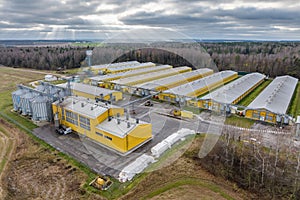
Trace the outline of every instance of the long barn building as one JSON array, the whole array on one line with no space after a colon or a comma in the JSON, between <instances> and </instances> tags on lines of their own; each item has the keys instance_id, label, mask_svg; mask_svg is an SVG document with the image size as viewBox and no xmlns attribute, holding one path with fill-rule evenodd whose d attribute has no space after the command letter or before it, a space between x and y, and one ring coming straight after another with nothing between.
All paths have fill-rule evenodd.
<instances>
[{"instance_id":1,"label":"long barn building","mask_svg":"<svg viewBox=\"0 0 300 200\"><path fill-rule=\"evenodd\" d=\"M204 96L198 101L198 107L200 107L206 109L217 111L223 111L227 110L228 111L230 103L231 104L236 104L240 101L258 86L263 82L266 77L266 76L260 73L252 73L244 76L220 88L215 90Z\"/></svg>"},{"instance_id":2,"label":"long barn building","mask_svg":"<svg viewBox=\"0 0 300 200\"><path fill-rule=\"evenodd\" d=\"M213 70L207 68L203 68L201 69L196 70L189 72L183 73L176 75L163 78L137 85L137 89L138 87L140 95L149 95L151 90L157 92L167 90L189 82L194 81L196 80L207 76L213 74Z\"/></svg>"},{"instance_id":3,"label":"long barn building","mask_svg":"<svg viewBox=\"0 0 300 200\"><path fill-rule=\"evenodd\" d=\"M162 71L154 72L136 76L130 77L125 78L112 81L110 87L113 87L119 90L120 89L123 87L130 86L138 85L139 84L150 81L174 75L178 75L177 74L191 71L192 69L189 67L183 66L185 67L170 68L172 69Z\"/></svg>"},{"instance_id":4,"label":"long barn building","mask_svg":"<svg viewBox=\"0 0 300 200\"><path fill-rule=\"evenodd\" d=\"M135 70L123 72L112 74L102 75L89 78L88 77L87 83L91 84L91 85L103 87L108 88L108 86L107 82L123 78L125 78L139 75L153 72L167 70L172 68L172 66L170 65L159 65L161 66L157 66L146 68Z\"/></svg>"},{"instance_id":5,"label":"long barn building","mask_svg":"<svg viewBox=\"0 0 300 200\"><path fill-rule=\"evenodd\" d=\"M174 102L180 102L178 101L184 102L193 98L197 98L197 97L206 93L213 89L222 85L223 84L233 80L238 77L237 72L231 71L232 70L229 70L225 71L219 72L192 82L181 85L177 87L166 90L159 94L158 96L160 100Z\"/></svg>"},{"instance_id":6,"label":"long barn building","mask_svg":"<svg viewBox=\"0 0 300 200\"><path fill-rule=\"evenodd\" d=\"M286 114L291 101L299 79L289 76L281 76L274 79L248 106L247 110L245 112L245 117L248 118L267 122L272 123L282 123L280 122L288 123L289 120Z\"/></svg>"}]
</instances>

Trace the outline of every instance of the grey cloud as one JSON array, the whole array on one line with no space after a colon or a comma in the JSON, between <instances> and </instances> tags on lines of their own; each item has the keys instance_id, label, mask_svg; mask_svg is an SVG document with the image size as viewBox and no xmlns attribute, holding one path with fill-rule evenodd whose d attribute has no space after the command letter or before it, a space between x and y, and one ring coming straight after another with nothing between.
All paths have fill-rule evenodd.
<instances>
[{"instance_id":1,"label":"grey cloud","mask_svg":"<svg viewBox=\"0 0 300 200\"><path fill-rule=\"evenodd\" d=\"M285 31L274 28L274 26L288 26L296 28L300 28L300 17L299 6L295 8L289 8L285 7L274 9L260 9L255 6L257 2L261 3L266 2L283 2L280 0L264 0L263 2L258 0L248 0L247 3L253 3L253 7L241 7L230 10L220 9L215 9L216 6L222 3L231 3L231 0L190 0L184 1L172 0L160 1L162 5L160 10L155 12L147 10L134 12L135 9L150 2L145 0L105 0L101 1L93 0L66 0L66 4L62 4L60 0L42 0L38 1L26 0L2 0L0 10L0 29L44 27L44 30L36 31L27 31L32 35L40 33L48 33L52 31L51 25L62 25L66 28L60 31L77 31L81 37L87 37L90 31L90 36L93 37L95 31L99 31L107 33L122 30L126 30L137 25L143 25L149 27L155 27L170 28L185 33L194 37L214 37L218 38L231 37L235 34L243 36L243 35L252 34L256 37L264 37L264 33L271 34L275 37L283 36L287 37L300 38L300 31ZM94 24L80 18L80 16L92 15L96 15L113 14L119 17L119 21L127 26L117 25L113 27L106 26L105 22ZM103 3L115 5L112 9L97 11L97 7ZM285 5L292 5L299 0L286 0ZM16 31L15 34L21 34L23 38L29 34ZM129 10L133 13L126 16L120 15ZM5 38L5 34L10 35L8 31L4 31L0 36ZM10 23L1 23L1 19ZM176 10L176 12L171 11Z\"/></svg>"}]
</instances>

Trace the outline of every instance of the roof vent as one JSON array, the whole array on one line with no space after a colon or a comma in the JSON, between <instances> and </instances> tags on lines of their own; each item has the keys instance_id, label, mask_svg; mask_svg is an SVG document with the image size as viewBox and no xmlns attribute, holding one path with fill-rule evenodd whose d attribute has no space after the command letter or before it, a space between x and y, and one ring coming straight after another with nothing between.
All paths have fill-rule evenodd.
<instances>
[{"instance_id":1,"label":"roof vent","mask_svg":"<svg viewBox=\"0 0 300 200\"><path fill-rule=\"evenodd\" d=\"M117 120L117 124L120 124L121 123L121 119L118 118Z\"/></svg>"},{"instance_id":2,"label":"roof vent","mask_svg":"<svg viewBox=\"0 0 300 200\"><path fill-rule=\"evenodd\" d=\"M82 107L84 107L84 103L82 101L81 106Z\"/></svg>"},{"instance_id":3,"label":"roof vent","mask_svg":"<svg viewBox=\"0 0 300 200\"><path fill-rule=\"evenodd\" d=\"M92 112L93 110L93 105L91 108Z\"/></svg>"},{"instance_id":4,"label":"roof vent","mask_svg":"<svg viewBox=\"0 0 300 200\"><path fill-rule=\"evenodd\" d=\"M112 119L112 117L110 115L108 118L108 121L111 121Z\"/></svg>"},{"instance_id":5,"label":"roof vent","mask_svg":"<svg viewBox=\"0 0 300 200\"><path fill-rule=\"evenodd\" d=\"M130 122L127 122L127 128L130 128Z\"/></svg>"},{"instance_id":6,"label":"roof vent","mask_svg":"<svg viewBox=\"0 0 300 200\"><path fill-rule=\"evenodd\" d=\"M120 113L117 113L117 117L119 118L120 117Z\"/></svg>"},{"instance_id":7,"label":"roof vent","mask_svg":"<svg viewBox=\"0 0 300 200\"><path fill-rule=\"evenodd\" d=\"M136 124L139 124L139 120L140 119L136 118Z\"/></svg>"}]
</instances>

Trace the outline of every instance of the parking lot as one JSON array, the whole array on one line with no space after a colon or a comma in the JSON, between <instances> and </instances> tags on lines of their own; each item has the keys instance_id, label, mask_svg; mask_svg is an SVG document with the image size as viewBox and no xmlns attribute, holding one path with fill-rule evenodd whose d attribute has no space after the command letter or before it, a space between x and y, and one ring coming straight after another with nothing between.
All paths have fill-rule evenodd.
<instances>
[{"instance_id":1,"label":"parking lot","mask_svg":"<svg viewBox=\"0 0 300 200\"><path fill-rule=\"evenodd\" d=\"M60 135L55 132L54 125L48 125L34 129L34 134L57 149L73 157L77 160L85 164L98 173L110 175L114 177L118 177L119 172L127 165L133 161L139 156L144 153L150 154L150 149L155 145L173 133L177 132L180 128L187 128L195 130L199 132L205 132L208 128L208 123L203 123L199 124L200 121L196 119L190 120L182 120L158 114L162 112L168 113L172 106L155 102L153 107L146 107L142 103L135 105L136 114L131 117L142 119L141 120L152 123L153 135L153 139L128 155L124 156L117 153L88 138L73 133L66 135Z\"/></svg>"}]
</instances>

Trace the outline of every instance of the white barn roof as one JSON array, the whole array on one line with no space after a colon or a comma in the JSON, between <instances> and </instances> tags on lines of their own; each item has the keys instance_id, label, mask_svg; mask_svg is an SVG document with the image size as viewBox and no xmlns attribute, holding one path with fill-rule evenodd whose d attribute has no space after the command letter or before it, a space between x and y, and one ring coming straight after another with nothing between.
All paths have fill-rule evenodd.
<instances>
[{"instance_id":1,"label":"white barn roof","mask_svg":"<svg viewBox=\"0 0 300 200\"><path fill-rule=\"evenodd\" d=\"M182 73L177 75L171 76L164 78L159 79L154 81L147 82L138 86L139 87L144 89L153 90L157 87L162 86L167 86L180 80L185 80L189 78L193 77L197 75L202 75L211 72L213 72L213 70L206 68L201 68L203 69L199 69L189 72ZM186 83L188 82L187 80Z\"/></svg>"},{"instance_id":2,"label":"white barn roof","mask_svg":"<svg viewBox=\"0 0 300 200\"><path fill-rule=\"evenodd\" d=\"M231 104L232 103L241 96L265 78L266 76L262 74L258 73L252 73L244 76L210 93L201 98L202 99L210 99L215 101L221 103Z\"/></svg>"},{"instance_id":3,"label":"white barn roof","mask_svg":"<svg viewBox=\"0 0 300 200\"><path fill-rule=\"evenodd\" d=\"M275 113L282 114L286 114L289 105L296 87L299 80L295 78L290 76L281 76L276 78L254 99L254 101L249 104L248 108L255 109L265 109Z\"/></svg>"},{"instance_id":4,"label":"white barn roof","mask_svg":"<svg viewBox=\"0 0 300 200\"><path fill-rule=\"evenodd\" d=\"M188 96L192 93L202 88L208 87L210 85L218 82L222 82L224 79L229 77L235 74L237 74L238 73L230 70L225 70L227 71L222 71L211 75L194 81L189 83L184 84L174 88L167 90L164 91L164 93L168 93L183 96Z\"/></svg>"},{"instance_id":5,"label":"white barn roof","mask_svg":"<svg viewBox=\"0 0 300 200\"><path fill-rule=\"evenodd\" d=\"M172 66L168 65L159 65L161 66L157 66L135 70L123 72L113 74L109 74L100 76L97 76L89 78L91 80L95 82L104 81L111 79L117 79L129 76L129 75L132 76L141 74L160 70L164 70L172 68Z\"/></svg>"},{"instance_id":6,"label":"white barn roof","mask_svg":"<svg viewBox=\"0 0 300 200\"><path fill-rule=\"evenodd\" d=\"M112 81L111 82L116 84L125 85L130 84L136 82L140 80L145 80L145 82L150 79L154 79L155 77L168 76L168 74L172 74L170 76L174 74L175 73L180 73L180 71L186 69L191 69L188 67L176 67L178 68L173 68L166 70L149 73L136 76L120 79Z\"/></svg>"}]
</instances>

